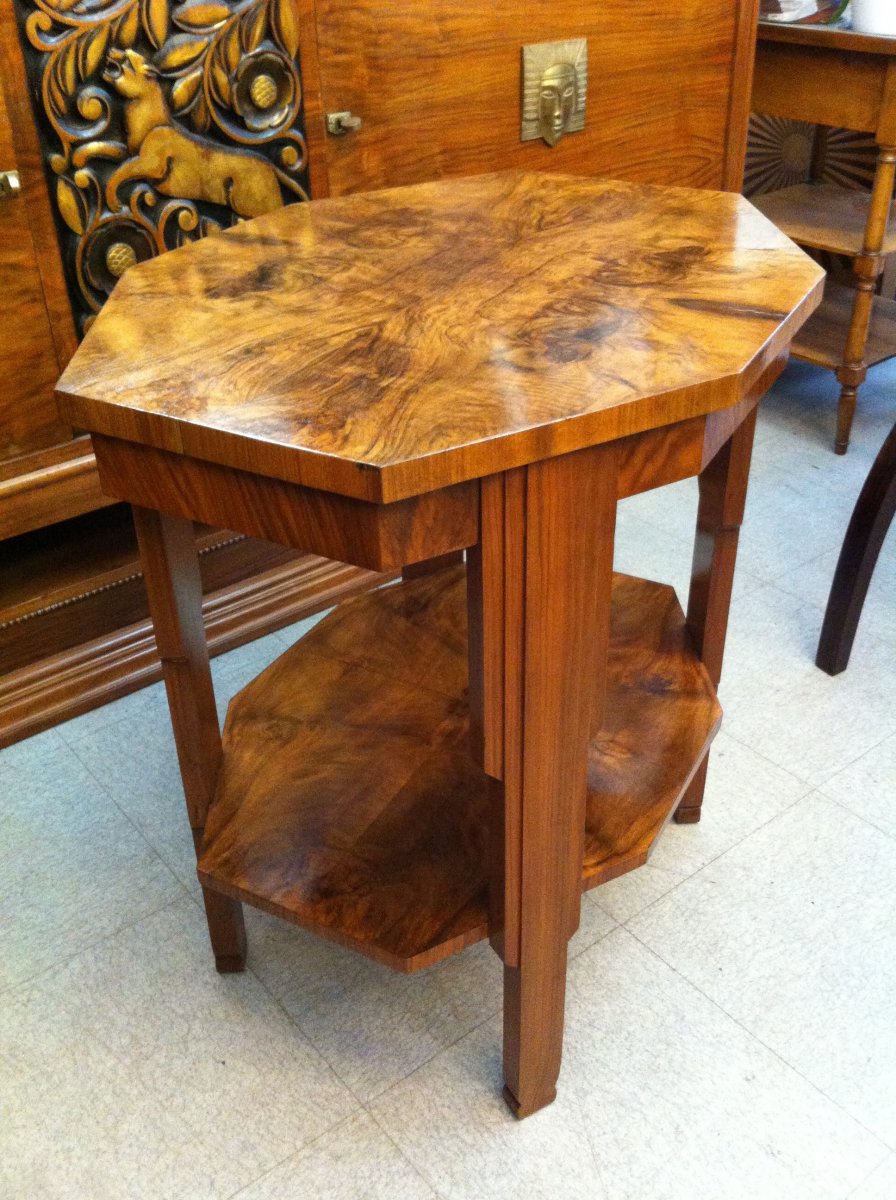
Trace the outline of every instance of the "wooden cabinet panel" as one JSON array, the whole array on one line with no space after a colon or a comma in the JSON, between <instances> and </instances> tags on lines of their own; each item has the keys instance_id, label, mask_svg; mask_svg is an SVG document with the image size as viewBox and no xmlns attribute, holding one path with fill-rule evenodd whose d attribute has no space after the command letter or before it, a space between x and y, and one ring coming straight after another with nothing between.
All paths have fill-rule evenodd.
<instances>
[{"instance_id":1,"label":"wooden cabinet panel","mask_svg":"<svg viewBox=\"0 0 896 1200\"><path fill-rule=\"evenodd\" d=\"M448 176L511 168L605 174L637 180L719 187L732 185L742 150L755 26L755 0L688 0L590 1L558 0L521 5L513 0L468 3L463 0L424 0L416 4L387 5L375 0L317 0L321 100L324 111L352 110L364 123L356 133L326 139L329 190L336 194ZM585 131L565 136L553 150L541 141L520 142L520 60L522 44L586 36L589 43L589 80Z\"/></svg>"},{"instance_id":2,"label":"wooden cabinet panel","mask_svg":"<svg viewBox=\"0 0 896 1200\"><path fill-rule=\"evenodd\" d=\"M26 196L21 195L0 197L0 289L5 311L13 316L0 335L0 460L9 459L56 443L71 436L71 430L60 421L53 395L53 387L60 372L29 223ZM14 146L4 93L0 87L0 170L21 170Z\"/></svg>"}]
</instances>

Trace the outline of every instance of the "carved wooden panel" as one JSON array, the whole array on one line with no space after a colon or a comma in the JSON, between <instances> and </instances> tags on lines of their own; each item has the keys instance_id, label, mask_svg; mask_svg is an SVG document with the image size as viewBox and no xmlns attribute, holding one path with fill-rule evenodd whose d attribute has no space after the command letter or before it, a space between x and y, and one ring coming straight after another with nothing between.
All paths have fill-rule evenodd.
<instances>
[{"instance_id":1,"label":"carved wooden panel","mask_svg":"<svg viewBox=\"0 0 896 1200\"><path fill-rule=\"evenodd\" d=\"M87 326L125 270L134 263L308 195L307 159L299 53L299 24L295 0L16 0L16 9L73 304L81 329Z\"/></svg>"}]
</instances>

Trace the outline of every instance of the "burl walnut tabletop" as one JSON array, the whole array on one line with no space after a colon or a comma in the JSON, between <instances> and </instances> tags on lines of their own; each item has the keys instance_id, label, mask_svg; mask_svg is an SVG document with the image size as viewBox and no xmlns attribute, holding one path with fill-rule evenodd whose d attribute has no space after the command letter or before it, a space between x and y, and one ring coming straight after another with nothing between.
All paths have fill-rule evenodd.
<instances>
[{"instance_id":1,"label":"burl walnut tabletop","mask_svg":"<svg viewBox=\"0 0 896 1200\"><path fill-rule=\"evenodd\" d=\"M350 496L386 502L733 405L780 352L813 304L819 273L803 254L742 198L734 195L537 174L498 174L292 206L147 263L125 275L58 386L64 414L75 426Z\"/></svg>"},{"instance_id":2,"label":"burl walnut tabletop","mask_svg":"<svg viewBox=\"0 0 896 1200\"><path fill-rule=\"evenodd\" d=\"M739 196L557 176L516 174L456 180L291 207L128 271L58 385L65 419L92 432L103 488L133 506L216 963L221 972L245 967L244 901L405 972L420 970L486 936L504 963L504 1097L520 1117L552 1101L561 1064L567 944L578 924L581 892L643 864L667 820L699 820L708 750L722 714L716 697L758 399L784 367L791 338L820 298L823 272ZM404 577L339 607L232 700L221 738L208 663L192 524L196 519ZM617 499L691 475L700 477L697 533L686 615L671 587L612 573Z\"/></svg>"}]
</instances>

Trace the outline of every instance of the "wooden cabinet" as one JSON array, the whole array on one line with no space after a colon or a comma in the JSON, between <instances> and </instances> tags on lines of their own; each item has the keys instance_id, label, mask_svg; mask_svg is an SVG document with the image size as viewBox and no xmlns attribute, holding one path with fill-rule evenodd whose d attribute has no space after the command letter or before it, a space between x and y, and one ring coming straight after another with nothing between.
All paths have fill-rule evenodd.
<instances>
[{"instance_id":1,"label":"wooden cabinet","mask_svg":"<svg viewBox=\"0 0 896 1200\"><path fill-rule=\"evenodd\" d=\"M0 69L0 171L14 172L18 189L0 197L0 284L8 321L0 337L0 539L9 537L109 504L99 489L89 440L78 436L59 416L53 393L55 381L76 346L73 323L64 297L61 268L26 90L24 64L8 35L9 27L5 25Z\"/></svg>"},{"instance_id":2,"label":"wooden cabinet","mask_svg":"<svg viewBox=\"0 0 896 1200\"><path fill-rule=\"evenodd\" d=\"M0 0L0 64L7 108L0 112L0 170L18 169L23 194L0 204L0 269L10 320L0 348L0 743L121 694L159 674L147 644L147 619L130 525L100 492L90 442L58 419L51 386L121 275L133 263L207 235L282 202L502 169L545 170L736 190L740 188L758 0L703 0L521 4L427 0L415 5L325 0L215 0L207 5L160 0L96 0L88 6L52 5L42 0ZM229 612L212 647L225 649L371 582L372 576L317 558L272 558L269 546L231 537L203 542L208 614ZM585 128L550 148L541 141L520 142L520 58L524 43L587 37L589 80ZM338 138L326 132L326 113L348 109L362 117L361 129ZM245 331L248 339L264 336L263 323Z\"/></svg>"},{"instance_id":3,"label":"wooden cabinet","mask_svg":"<svg viewBox=\"0 0 896 1200\"><path fill-rule=\"evenodd\" d=\"M425 3L388 5L370 0L317 0L317 48L321 106L325 112L350 110L363 120L357 132L326 139L325 162L331 194L503 169L546 170L740 190L757 7L753 0L637 0L598 0L526 4L513 0L429 0ZM585 130L565 136L555 147L520 140L520 62L522 45L573 38L588 38L588 80Z\"/></svg>"}]
</instances>

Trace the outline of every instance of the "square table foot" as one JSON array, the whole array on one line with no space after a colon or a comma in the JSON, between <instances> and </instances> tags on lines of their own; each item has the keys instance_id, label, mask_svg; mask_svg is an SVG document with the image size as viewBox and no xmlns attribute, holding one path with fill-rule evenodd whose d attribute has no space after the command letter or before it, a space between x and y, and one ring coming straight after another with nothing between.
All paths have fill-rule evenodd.
<instances>
[{"instance_id":1,"label":"square table foot","mask_svg":"<svg viewBox=\"0 0 896 1200\"><path fill-rule=\"evenodd\" d=\"M505 1085L502 1091L503 1098L514 1116L522 1120L554 1102L557 1094L556 1087L552 1088L549 1093L536 1101L531 1101L525 1105L521 1104L514 1095L509 1087Z\"/></svg>"},{"instance_id":2,"label":"square table foot","mask_svg":"<svg viewBox=\"0 0 896 1200\"><path fill-rule=\"evenodd\" d=\"M246 969L246 961L244 957L216 956L215 961L216 971L220 974L243 973Z\"/></svg>"},{"instance_id":3,"label":"square table foot","mask_svg":"<svg viewBox=\"0 0 896 1200\"><path fill-rule=\"evenodd\" d=\"M674 815L674 820L676 824L694 824L700 822L702 809L698 808L694 809L678 809Z\"/></svg>"}]
</instances>

